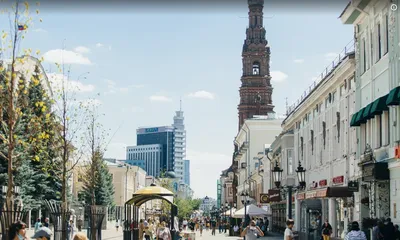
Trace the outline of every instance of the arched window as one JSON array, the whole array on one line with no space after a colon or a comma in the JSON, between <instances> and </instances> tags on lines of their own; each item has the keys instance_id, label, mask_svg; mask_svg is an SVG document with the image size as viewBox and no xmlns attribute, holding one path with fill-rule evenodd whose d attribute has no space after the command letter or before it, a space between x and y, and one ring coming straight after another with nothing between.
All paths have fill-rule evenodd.
<instances>
[{"instance_id":1,"label":"arched window","mask_svg":"<svg viewBox=\"0 0 400 240\"><path fill-rule=\"evenodd\" d=\"M254 62L253 65L253 72L252 70L253 75L260 75L260 63L258 62Z\"/></svg>"}]
</instances>

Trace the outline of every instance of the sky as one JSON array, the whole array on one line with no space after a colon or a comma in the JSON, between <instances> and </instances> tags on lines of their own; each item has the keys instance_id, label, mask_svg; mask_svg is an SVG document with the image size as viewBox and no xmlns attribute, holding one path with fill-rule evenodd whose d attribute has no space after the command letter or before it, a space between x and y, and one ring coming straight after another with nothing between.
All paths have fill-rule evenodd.
<instances>
[{"instance_id":1,"label":"sky","mask_svg":"<svg viewBox=\"0 0 400 240\"><path fill-rule=\"evenodd\" d=\"M140 11L132 6L127 10L120 6L111 10L83 7L73 11L73 5L64 8L59 5L46 8L46 2L39 6L40 14L34 17L34 23L29 26L20 48L32 48L33 52L39 49L44 59L43 65L49 75L56 74L55 62L60 62L63 55L64 63L71 67L70 79L74 85L80 87L79 98L83 99L96 98L101 112L105 114L101 119L103 126L110 131L111 138L105 157L125 159L125 147L136 145L136 128L143 126L162 126L171 124L181 98L187 133L187 159L191 160L191 185L196 197L216 197L216 183L222 170L230 166L233 150L233 140L237 133L240 76L242 75L241 52L248 22L247 17L248 8L245 0L229 8L212 8L205 5L195 11L192 7L184 6L178 9L156 9L148 8ZM271 51L271 68L274 110L281 116L285 113L286 97L289 104L294 103L353 38L353 25L343 25L338 17L348 2L343 0L338 4L323 8L315 7L311 8L298 5L272 6L265 2L264 23ZM7 19L2 15L1 22ZM7 25L0 28L7 30Z\"/></svg>"}]
</instances>

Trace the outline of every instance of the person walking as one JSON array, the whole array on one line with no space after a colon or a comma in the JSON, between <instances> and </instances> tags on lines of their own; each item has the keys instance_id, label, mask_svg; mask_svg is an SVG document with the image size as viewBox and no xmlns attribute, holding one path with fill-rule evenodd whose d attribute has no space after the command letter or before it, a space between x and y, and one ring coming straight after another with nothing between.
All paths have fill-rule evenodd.
<instances>
[{"instance_id":1,"label":"person walking","mask_svg":"<svg viewBox=\"0 0 400 240\"><path fill-rule=\"evenodd\" d=\"M75 234L75 235L73 239L74 240L88 240L87 236L83 233L79 233Z\"/></svg>"},{"instance_id":2,"label":"person walking","mask_svg":"<svg viewBox=\"0 0 400 240\"><path fill-rule=\"evenodd\" d=\"M250 223L250 225L245 228L243 232L242 230L241 237L245 237L246 240L255 240L259 237L257 236L264 236L264 234L261 230L256 224L256 221L252 220Z\"/></svg>"},{"instance_id":3,"label":"person walking","mask_svg":"<svg viewBox=\"0 0 400 240\"><path fill-rule=\"evenodd\" d=\"M332 227L329 223L327 218L322 227L322 232L323 240L330 240L330 237L332 233Z\"/></svg>"},{"instance_id":4,"label":"person walking","mask_svg":"<svg viewBox=\"0 0 400 240\"><path fill-rule=\"evenodd\" d=\"M26 236L26 225L25 223L21 221L17 221L10 226L9 237L10 240L23 240L28 239Z\"/></svg>"},{"instance_id":5,"label":"person walking","mask_svg":"<svg viewBox=\"0 0 400 240\"><path fill-rule=\"evenodd\" d=\"M395 230L393 222L392 223L391 218L387 218L384 224L383 231L383 239L386 240L394 240L395 232Z\"/></svg>"},{"instance_id":6,"label":"person walking","mask_svg":"<svg viewBox=\"0 0 400 240\"><path fill-rule=\"evenodd\" d=\"M34 231L37 232L39 228L43 227L42 226L41 220L39 217L36 222L34 227Z\"/></svg>"},{"instance_id":7,"label":"person walking","mask_svg":"<svg viewBox=\"0 0 400 240\"><path fill-rule=\"evenodd\" d=\"M200 237L201 235L202 237L202 231L203 233L204 224L202 220L199 224Z\"/></svg>"},{"instance_id":8,"label":"person walking","mask_svg":"<svg viewBox=\"0 0 400 240\"><path fill-rule=\"evenodd\" d=\"M42 240L50 240L52 235L53 235L52 231L48 228L46 227L42 227L38 229L39 230L35 232L34 236L31 237L31 239Z\"/></svg>"},{"instance_id":9,"label":"person walking","mask_svg":"<svg viewBox=\"0 0 400 240\"><path fill-rule=\"evenodd\" d=\"M211 223L212 235L216 236L215 235L216 227L217 223L215 219L213 219L212 221L211 219Z\"/></svg>"},{"instance_id":10,"label":"person walking","mask_svg":"<svg viewBox=\"0 0 400 240\"><path fill-rule=\"evenodd\" d=\"M348 232L345 238L345 240L365 240L367 239L365 234L362 230L361 232L360 230L358 222L355 221L351 223L351 227L350 232Z\"/></svg>"},{"instance_id":11,"label":"person walking","mask_svg":"<svg viewBox=\"0 0 400 240\"><path fill-rule=\"evenodd\" d=\"M164 221L159 225L161 226L157 229L157 233L156 238L158 240L171 240L171 235L170 231L168 227L166 227L166 223Z\"/></svg>"},{"instance_id":12,"label":"person walking","mask_svg":"<svg viewBox=\"0 0 400 240\"><path fill-rule=\"evenodd\" d=\"M286 223L287 227L285 230L284 235L284 240L292 240L294 239L294 235L292 229L294 225L294 220L292 219L288 219Z\"/></svg>"}]
</instances>

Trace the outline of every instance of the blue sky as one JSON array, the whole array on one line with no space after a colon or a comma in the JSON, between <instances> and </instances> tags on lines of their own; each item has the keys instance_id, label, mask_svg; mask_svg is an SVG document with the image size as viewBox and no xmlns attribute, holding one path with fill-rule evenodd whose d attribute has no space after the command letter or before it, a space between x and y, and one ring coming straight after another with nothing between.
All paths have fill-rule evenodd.
<instances>
[{"instance_id":1,"label":"blue sky","mask_svg":"<svg viewBox=\"0 0 400 240\"><path fill-rule=\"evenodd\" d=\"M115 134L110 143L106 156L122 159L125 157L125 146L136 144L136 127L144 126L169 125L182 97L187 133L187 156L191 160L192 184L196 196L216 196L216 181L221 171L230 165L233 146L233 139L237 133L237 109L241 72L241 52L247 24L247 6L244 0L242 5L228 11L221 12L204 10L185 14L173 12L155 13L101 12L79 13L42 11L41 16L43 23L36 22L29 29L21 47L25 48L40 49L45 58L44 67L49 73L56 72L53 62L59 59L64 44L64 59L71 64L71 79L81 86L80 98L94 97L99 93L98 99L101 104L100 108L105 114L102 120L104 126L111 129L111 134ZM335 55L340 52L353 36L353 27L341 23L338 17L346 5L345 0L343 5L331 6L329 11L285 9L266 10L264 22L271 51L271 59L272 83L274 88L273 97L276 112L282 115L285 111L285 97L290 104L297 100L313 79L321 73ZM90 72L85 78L77 78L86 72Z\"/></svg>"}]
</instances>

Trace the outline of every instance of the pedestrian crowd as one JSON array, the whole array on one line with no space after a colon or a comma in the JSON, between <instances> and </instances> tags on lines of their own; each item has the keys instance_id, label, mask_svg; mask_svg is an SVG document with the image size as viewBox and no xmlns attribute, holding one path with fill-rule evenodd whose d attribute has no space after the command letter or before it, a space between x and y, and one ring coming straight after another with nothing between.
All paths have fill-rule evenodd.
<instances>
[{"instance_id":1,"label":"pedestrian crowd","mask_svg":"<svg viewBox=\"0 0 400 240\"><path fill-rule=\"evenodd\" d=\"M33 236L27 236L26 231L27 226L24 222L20 221L15 222L10 226L9 235L9 240L26 240L30 239L43 240L51 240L53 233L49 226L49 220L47 217L42 223L40 219L38 219L34 227L35 231ZM86 235L78 232L74 235L73 224L72 220L67 223L68 228L67 235L68 240L88 240Z\"/></svg>"}]
</instances>

